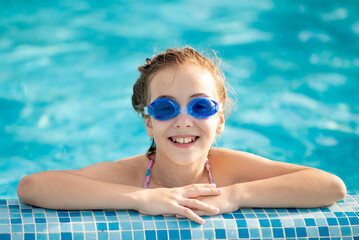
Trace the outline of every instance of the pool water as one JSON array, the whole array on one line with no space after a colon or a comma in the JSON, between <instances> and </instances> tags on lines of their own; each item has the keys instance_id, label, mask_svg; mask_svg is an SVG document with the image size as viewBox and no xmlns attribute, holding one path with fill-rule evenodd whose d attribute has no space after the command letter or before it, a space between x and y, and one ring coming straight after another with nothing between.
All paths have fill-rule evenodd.
<instances>
[{"instance_id":1,"label":"pool water","mask_svg":"<svg viewBox=\"0 0 359 240\"><path fill-rule=\"evenodd\" d=\"M359 97L357 93L359 88L359 6L356 1L326 1L325 5L320 1L294 1L288 2L276 0L242 1L155 1L151 2L115 1L62 1L60 5L54 5L46 1L40 0L35 2L13 1L0 1L0 198L16 198L16 187L20 179L29 174L45 170L76 169L98 162L116 160L145 152L150 144L144 125L131 106L132 86L138 76L137 67L155 52L162 51L169 47L191 45L199 50L214 49L223 60L223 70L227 79L237 94L232 96L237 103L226 123L225 131L217 142L217 146L252 152L271 159L319 168L340 176L345 182L350 192L359 192Z\"/></svg>"}]
</instances>

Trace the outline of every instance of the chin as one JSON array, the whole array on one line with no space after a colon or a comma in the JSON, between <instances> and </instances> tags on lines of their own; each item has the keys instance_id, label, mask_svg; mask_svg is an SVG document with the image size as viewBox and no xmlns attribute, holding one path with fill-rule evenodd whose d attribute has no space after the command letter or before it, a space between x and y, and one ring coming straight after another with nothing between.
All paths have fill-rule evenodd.
<instances>
[{"instance_id":1,"label":"chin","mask_svg":"<svg viewBox=\"0 0 359 240\"><path fill-rule=\"evenodd\" d=\"M175 154L173 155L173 159L180 164L182 163L184 164L194 162L199 160L197 159L202 159L207 156L207 153L200 153L188 152L186 153L181 153Z\"/></svg>"}]
</instances>

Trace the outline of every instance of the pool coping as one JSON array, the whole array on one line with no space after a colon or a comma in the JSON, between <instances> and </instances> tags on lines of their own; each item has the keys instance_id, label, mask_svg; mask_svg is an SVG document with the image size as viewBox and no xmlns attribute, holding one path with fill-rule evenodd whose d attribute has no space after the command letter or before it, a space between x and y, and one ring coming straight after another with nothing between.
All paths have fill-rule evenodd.
<instances>
[{"instance_id":1,"label":"pool coping","mask_svg":"<svg viewBox=\"0 0 359 240\"><path fill-rule=\"evenodd\" d=\"M174 217L152 216L142 215L135 211L123 210L93 210L83 211L52 210L34 207L24 204L17 199L0 199L0 240L17 239L100 239L216 239L236 239L240 238L249 239L330 239L359 239L359 194L349 194L346 198L328 207L304 209L289 208L285 209L268 209L252 208L240 209L232 213L205 217L205 223L201 225L187 219L178 219Z\"/></svg>"}]
</instances>

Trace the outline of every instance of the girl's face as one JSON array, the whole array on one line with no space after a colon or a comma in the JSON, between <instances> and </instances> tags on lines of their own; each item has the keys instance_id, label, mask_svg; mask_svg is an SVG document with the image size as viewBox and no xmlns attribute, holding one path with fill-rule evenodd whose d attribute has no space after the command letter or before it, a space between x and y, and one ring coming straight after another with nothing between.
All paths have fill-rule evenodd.
<instances>
[{"instance_id":1,"label":"girl's face","mask_svg":"<svg viewBox=\"0 0 359 240\"><path fill-rule=\"evenodd\" d=\"M181 113L174 118L167 120L157 120L151 117L145 119L147 132L149 136L153 136L156 143L156 147L157 155L165 156L179 163L183 163L205 157L214 140L216 133L222 133L224 125L224 119L223 112L219 112L214 115L205 119L196 118L186 113ZM218 102L215 85L215 81L210 73L202 68L197 66L180 66L182 67L164 69L156 73L152 79L149 88L150 103L158 98L165 97L170 98L177 102L181 108L186 108L189 102L198 97L208 97Z\"/></svg>"}]
</instances>

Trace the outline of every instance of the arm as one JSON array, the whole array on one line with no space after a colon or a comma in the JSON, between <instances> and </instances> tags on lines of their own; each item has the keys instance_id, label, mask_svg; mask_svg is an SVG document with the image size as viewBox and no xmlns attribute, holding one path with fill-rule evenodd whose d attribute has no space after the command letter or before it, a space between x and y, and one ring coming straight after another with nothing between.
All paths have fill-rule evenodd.
<instances>
[{"instance_id":1,"label":"arm","mask_svg":"<svg viewBox=\"0 0 359 240\"><path fill-rule=\"evenodd\" d=\"M307 168L302 170L266 179L243 183L238 183L231 186L234 195L239 207L251 207L274 208L286 208L290 207L297 208L305 208L320 207L329 205L344 198L346 194L346 188L341 179L333 175L317 169Z\"/></svg>"},{"instance_id":2,"label":"arm","mask_svg":"<svg viewBox=\"0 0 359 240\"><path fill-rule=\"evenodd\" d=\"M198 184L177 188L168 188L146 189L130 185L113 182L115 178L118 174L117 170L113 171L117 166L112 163L100 163L80 170L70 171L51 171L43 172L27 176L20 181L18 188L18 197L25 203L41 207L55 209L133 209L145 214L156 215L170 215L179 214L187 217L199 223L203 223L205 221L190 209L200 209L204 212L213 214L218 212L218 208L209 205L193 198L200 196L216 195L221 194L222 191L209 184ZM126 178L129 176L122 176Z\"/></svg>"},{"instance_id":3,"label":"arm","mask_svg":"<svg viewBox=\"0 0 359 240\"><path fill-rule=\"evenodd\" d=\"M220 208L220 213L229 212L245 207L276 208L305 208L326 206L331 204L344 198L346 194L346 187L342 180L334 175L328 173L317 169L279 162L272 161L255 155L236 151L220 150L213 153L222 161L214 162L213 166L219 169L214 178L215 179L224 181L218 186L223 187L223 193L219 196L199 197L200 200L212 205ZM229 177L224 180L218 174L225 171ZM197 213L201 215L205 213L197 211ZM226 154L218 154L222 151Z\"/></svg>"},{"instance_id":4,"label":"arm","mask_svg":"<svg viewBox=\"0 0 359 240\"><path fill-rule=\"evenodd\" d=\"M241 208L251 207L252 208L306 208L321 207L329 205L344 198L346 194L346 189L344 184L340 178L325 172L315 169L307 169L281 176L244 183L238 183L221 188L224 192L218 196L197 197L197 199L202 201L208 204L219 208L219 213L228 213ZM199 215L213 215L200 210L194 212Z\"/></svg>"},{"instance_id":5,"label":"arm","mask_svg":"<svg viewBox=\"0 0 359 240\"><path fill-rule=\"evenodd\" d=\"M252 154L236 151L227 151L225 155L226 160L234 167L231 169L234 182L227 185L233 185L239 207L317 207L331 204L344 198L346 194L346 187L340 178L326 172L317 169L281 162L274 161Z\"/></svg>"},{"instance_id":6,"label":"arm","mask_svg":"<svg viewBox=\"0 0 359 240\"><path fill-rule=\"evenodd\" d=\"M47 171L27 176L22 179L18 186L18 197L25 203L41 207L55 209L133 209L134 207L131 193L140 190L140 188L96 180L83 176L70 173L66 171Z\"/></svg>"}]
</instances>

